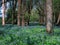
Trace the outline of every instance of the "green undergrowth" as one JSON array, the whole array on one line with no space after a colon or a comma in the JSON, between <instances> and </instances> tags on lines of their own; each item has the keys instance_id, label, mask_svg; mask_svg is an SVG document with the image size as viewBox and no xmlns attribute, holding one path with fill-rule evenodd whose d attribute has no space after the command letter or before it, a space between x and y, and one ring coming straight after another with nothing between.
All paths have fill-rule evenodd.
<instances>
[{"instance_id":1,"label":"green undergrowth","mask_svg":"<svg viewBox=\"0 0 60 45\"><path fill-rule=\"evenodd\" d=\"M0 26L0 45L60 45L60 28L54 28L54 33L52 34L48 34L46 31L45 27L43 26L28 26L24 27L18 26L9 25L11 26L7 25L9 26Z\"/></svg>"}]
</instances>

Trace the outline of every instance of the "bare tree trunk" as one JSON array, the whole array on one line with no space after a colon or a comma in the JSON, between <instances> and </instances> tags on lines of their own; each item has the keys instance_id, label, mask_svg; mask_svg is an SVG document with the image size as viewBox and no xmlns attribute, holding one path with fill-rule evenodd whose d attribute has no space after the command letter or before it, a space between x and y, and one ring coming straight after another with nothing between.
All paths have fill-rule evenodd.
<instances>
[{"instance_id":1,"label":"bare tree trunk","mask_svg":"<svg viewBox=\"0 0 60 45\"><path fill-rule=\"evenodd\" d=\"M54 13L53 19L54 21L53 22L55 26L56 23L55 22L56 18Z\"/></svg>"},{"instance_id":2,"label":"bare tree trunk","mask_svg":"<svg viewBox=\"0 0 60 45\"><path fill-rule=\"evenodd\" d=\"M44 24L46 24L46 0L44 3Z\"/></svg>"},{"instance_id":3,"label":"bare tree trunk","mask_svg":"<svg viewBox=\"0 0 60 45\"><path fill-rule=\"evenodd\" d=\"M26 0L22 0L22 26L25 26L25 22L24 17L26 9Z\"/></svg>"},{"instance_id":4,"label":"bare tree trunk","mask_svg":"<svg viewBox=\"0 0 60 45\"><path fill-rule=\"evenodd\" d=\"M14 10L15 12L14 7L14 0L13 0L12 5L13 6L12 9L12 24L14 24Z\"/></svg>"},{"instance_id":5,"label":"bare tree trunk","mask_svg":"<svg viewBox=\"0 0 60 45\"><path fill-rule=\"evenodd\" d=\"M12 24L14 24L14 17L12 13Z\"/></svg>"},{"instance_id":6,"label":"bare tree trunk","mask_svg":"<svg viewBox=\"0 0 60 45\"><path fill-rule=\"evenodd\" d=\"M59 24L60 20L60 14L59 12L58 21L57 19L57 24Z\"/></svg>"},{"instance_id":7,"label":"bare tree trunk","mask_svg":"<svg viewBox=\"0 0 60 45\"><path fill-rule=\"evenodd\" d=\"M30 0L30 2L28 6L28 15L29 13L28 21L27 22L29 26L30 17L32 6L32 0Z\"/></svg>"},{"instance_id":8,"label":"bare tree trunk","mask_svg":"<svg viewBox=\"0 0 60 45\"><path fill-rule=\"evenodd\" d=\"M2 24L4 27L5 23L5 2L4 4L5 0L2 0L2 10L3 8L2 17Z\"/></svg>"},{"instance_id":9,"label":"bare tree trunk","mask_svg":"<svg viewBox=\"0 0 60 45\"><path fill-rule=\"evenodd\" d=\"M16 18L16 0L13 0L13 4L12 2L13 6L12 13L12 24L17 23L15 22Z\"/></svg>"},{"instance_id":10,"label":"bare tree trunk","mask_svg":"<svg viewBox=\"0 0 60 45\"><path fill-rule=\"evenodd\" d=\"M24 16L22 14L22 26L25 26Z\"/></svg>"},{"instance_id":11,"label":"bare tree trunk","mask_svg":"<svg viewBox=\"0 0 60 45\"><path fill-rule=\"evenodd\" d=\"M21 2L21 0L18 0L18 10L17 21L17 25L20 26L20 14L21 16L20 12Z\"/></svg>"},{"instance_id":12,"label":"bare tree trunk","mask_svg":"<svg viewBox=\"0 0 60 45\"><path fill-rule=\"evenodd\" d=\"M49 33L53 32L52 31L53 26L52 23L53 23L52 20L53 17L52 12L52 0L46 0L46 7L47 13L47 17L46 21L47 19L46 27L46 31Z\"/></svg>"}]
</instances>

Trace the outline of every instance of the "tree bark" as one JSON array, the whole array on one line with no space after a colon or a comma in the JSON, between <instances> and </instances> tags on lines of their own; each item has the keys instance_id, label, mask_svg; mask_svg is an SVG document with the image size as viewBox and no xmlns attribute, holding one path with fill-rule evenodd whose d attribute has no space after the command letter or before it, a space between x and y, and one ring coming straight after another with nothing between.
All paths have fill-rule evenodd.
<instances>
[{"instance_id":1,"label":"tree bark","mask_svg":"<svg viewBox=\"0 0 60 45\"><path fill-rule=\"evenodd\" d=\"M25 26L24 16L22 14L22 26Z\"/></svg>"},{"instance_id":2,"label":"tree bark","mask_svg":"<svg viewBox=\"0 0 60 45\"><path fill-rule=\"evenodd\" d=\"M46 0L46 9L47 13L47 17L46 21L47 19L46 27L46 31L49 33L51 33L53 29L53 24L52 17L53 19L52 10L52 0Z\"/></svg>"},{"instance_id":3,"label":"tree bark","mask_svg":"<svg viewBox=\"0 0 60 45\"><path fill-rule=\"evenodd\" d=\"M22 26L25 26L25 22L24 17L26 9L26 0L22 0Z\"/></svg>"},{"instance_id":4,"label":"tree bark","mask_svg":"<svg viewBox=\"0 0 60 45\"><path fill-rule=\"evenodd\" d=\"M29 13L28 21L27 22L29 26L30 17L32 6L32 0L30 0L30 2L28 6L28 15Z\"/></svg>"},{"instance_id":5,"label":"tree bark","mask_svg":"<svg viewBox=\"0 0 60 45\"><path fill-rule=\"evenodd\" d=\"M18 10L17 21L17 25L20 26L20 14L21 16L20 12L21 0L18 0Z\"/></svg>"},{"instance_id":6,"label":"tree bark","mask_svg":"<svg viewBox=\"0 0 60 45\"><path fill-rule=\"evenodd\" d=\"M46 0L44 3L44 23L46 26Z\"/></svg>"},{"instance_id":7,"label":"tree bark","mask_svg":"<svg viewBox=\"0 0 60 45\"><path fill-rule=\"evenodd\" d=\"M4 4L5 0L2 0L2 10L3 8L2 17L2 24L4 27L5 23L5 2Z\"/></svg>"},{"instance_id":8,"label":"tree bark","mask_svg":"<svg viewBox=\"0 0 60 45\"><path fill-rule=\"evenodd\" d=\"M57 25L59 25L60 21L60 12L59 14L57 22Z\"/></svg>"},{"instance_id":9,"label":"tree bark","mask_svg":"<svg viewBox=\"0 0 60 45\"><path fill-rule=\"evenodd\" d=\"M15 22L16 18L16 0L13 0L13 4L12 2L13 7L11 8L13 8L12 11L12 24L17 23Z\"/></svg>"}]
</instances>

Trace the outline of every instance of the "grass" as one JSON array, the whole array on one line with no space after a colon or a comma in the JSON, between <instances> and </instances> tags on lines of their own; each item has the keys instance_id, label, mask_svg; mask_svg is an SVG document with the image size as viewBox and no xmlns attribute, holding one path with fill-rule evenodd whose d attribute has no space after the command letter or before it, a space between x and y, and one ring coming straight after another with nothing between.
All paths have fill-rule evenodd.
<instances>
[{"instance_id":1,"label":"grass","mask_svg":"<svg viewBox=\"0 0 60 45\"><path fill-rule=\"evenodd\" d=\"M56 28L55 26L54 30L54 34L48 34L46 31L45 27L43 26L28 26L24 27L13 25L5 25L7 26L2 27L4 26L0 26L0 44L3 45L60 45L60 28Z\"/></svg>"}]
</instances>

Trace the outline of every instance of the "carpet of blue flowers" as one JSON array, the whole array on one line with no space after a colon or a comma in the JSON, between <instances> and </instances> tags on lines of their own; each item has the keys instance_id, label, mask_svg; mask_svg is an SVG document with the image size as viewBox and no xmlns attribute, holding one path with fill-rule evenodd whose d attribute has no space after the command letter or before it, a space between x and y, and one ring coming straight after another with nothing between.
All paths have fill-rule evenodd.
<instances>
[{"instance_id":1,"label":"carpet of blue flowers","mask_svg":"<svg viewBox=\"0 0 60 45\"><path fill-rule=\"evenodd\" d=\"M6 25L8 26L0 26L0 45L60 45L60 28L54 28L54 33L50 34L47 33L45 27L43 26L28 26L24 27L18 26L13 25L15 26L11 25Z\"/></svg>"}]
</instances>

